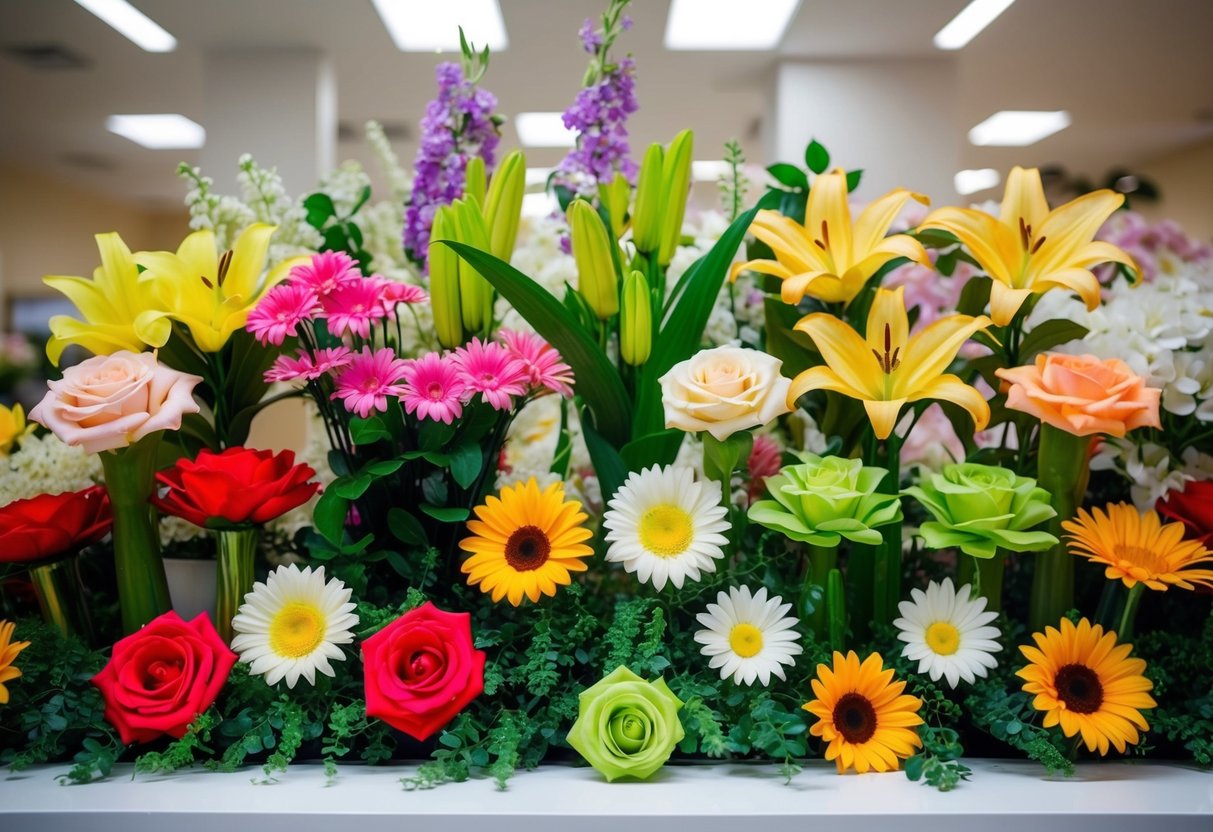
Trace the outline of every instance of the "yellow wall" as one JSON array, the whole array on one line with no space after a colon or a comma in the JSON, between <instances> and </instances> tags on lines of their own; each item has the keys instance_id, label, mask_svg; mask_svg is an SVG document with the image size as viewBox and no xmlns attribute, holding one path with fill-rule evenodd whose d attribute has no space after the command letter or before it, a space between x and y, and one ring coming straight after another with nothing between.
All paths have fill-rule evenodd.
<instances>
[{"instance_id":1,"label":"yellow wall","mask_svg":"<svg viewBox=\"0 0 1213 832\"><path fill-rule=\"evenodd\" d=\"M1132 206L1151 219L1171 218L1177 222L1192 236L1205 241L1213 241L1213 140L1208 140L1140 165L1141 173L1155 181L1163 197L1156 205L1139 203Z\"/></svg>"}]
</instances>

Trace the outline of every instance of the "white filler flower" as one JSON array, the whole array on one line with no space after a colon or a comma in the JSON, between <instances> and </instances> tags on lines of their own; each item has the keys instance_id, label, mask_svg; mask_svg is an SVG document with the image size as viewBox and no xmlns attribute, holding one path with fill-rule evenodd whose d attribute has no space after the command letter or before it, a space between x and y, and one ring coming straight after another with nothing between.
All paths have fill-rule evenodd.
<instances>
[{"instance_id":1,"label":"white filler flower","mask_svg":"<svg viewBox=\"0 0 1213 832\"><path fill-rule=\"evenodd\" d=\"M796 618L784 616L793 605L783 603L780 595L768 600L765 586L752 595L749 587L741 586L718 594L716 603L708 605L707 612L698 614L697 619L706 629L695 632L694 639L703 645L701 653L711 658L708 666L720 669L722 679L732 678L735 684L752 685L756 679L764 686L769 685L772 674L787 680L782 665L794 666L794 656L803 652L798 633L793 628L798 622Z\"/></svg>"},{"instance_id":2,"label":"white filler flower","mask_svg":"<svg viewBox=\"0 0 1213 832\"><path fill-rule=\"evenodd\" d=\"M902 652L903 657L919 662L918 672L928 674L933 681L938 681L942 675L950 687L955 688L961 679L972 684L977 677L986 677L988 669L994 668L998 663L992 653L1002 649L996 640L1001 632L989 624L997 618L997 613L985 610L987 601L984 597L970 598L971 587L967 584L956 591L949 577L941 583L930 582L925 592L915 588L911 593L912 600L899 603L900 617L893 622L900 631L898 638L907 643Z\"/></svg>"}]
</instances>

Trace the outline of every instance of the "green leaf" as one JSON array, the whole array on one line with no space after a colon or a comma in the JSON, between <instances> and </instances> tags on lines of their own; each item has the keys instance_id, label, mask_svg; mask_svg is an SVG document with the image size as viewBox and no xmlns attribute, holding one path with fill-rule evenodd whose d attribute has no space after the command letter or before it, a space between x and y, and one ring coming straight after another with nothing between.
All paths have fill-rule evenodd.
<instances>
[{"instance_id":1,"label":"green leaf","mask_svg":"<svg viewBox=\"0 0 1213 832\"><path fill-rule=\"evenodd\" d=\"M375 478L379 478L391 475L401 468L404 463L404 459L389 459L369 464L363 470L368 474Z\"/></svg>"},{"instance_id":2,"label":"green leaf","mask_svg":"<svg viewBox=\"0 0 1213 832\"><path fill-rule=\"evenodd\" d=\"M424 546L428 542L424 528L419 520L412 514L404 509L398 507L394 507L388 510L387 518L389 530L399 540L404 543Z\"/></svg>"},{"instance_id":3,"label":"green leaf","mask_svg":"<svg viewBox=\"0 0 1213 832\"><path fill-rule=\"evenodd\" d=\"M622 446L629 437L632 414L630 399L617 370L594 340L574 321L565 307L545 289L533 280L500 259L462 243L450 241L437 241L449 246L482 275L560 354L562 358L574 370L577 392L593 414L593 420L598 432L616 447Z\"/></svg>"},{"instance_id":4,"label":"green leaf","mask_svg":"<svg viewBox=\"0 0 1213 832\"><path fill-rule=\"evenodd\" d=\"M349 500L343 497L330 487L322 494L315 507L313 514L313 522L317 531L327 540L336 546L340 546L344 534L345 522L349 508Z\"/></svg>"},{"instance_id":5,"label":"green leaf","mask_svg":"<svg viewBox=\"0 0 1213 832\"><path fill-rule=\"evenodd\" d=\"M373 191L369 184L363 187L359 193L359 197L355 204L350 211L348 216L354 216L369 200Z\"/></svg>"},{"instance_id":6,"label":"green leaf","mask_svg":"<svg viewBox=\"0 0 1213 832\"><path fill-rule=\"evenodd\" d=\"M640 437L628 443L622 448L620 453L628 471L639 471L648 466L656 464L668 465L674 462L685 435L684 431L671 429Z\"/></svg>"},{"instance_id":7,"label":"green leaf","mask_svg":"<svg viewBox=\"0 0 1213 832\"><path fill-rule=\"evenodd\" d=\"M482 452L479 446L475 444L465 444L455 449L450 455L449 466L452 475L455 480L462 488L467 489L475 482L482 469L483 459Z\"/></svg>"},{"instance_id":8,"label":"green leaf","mask_svg":"<svg viewBox=\"0 0 1213 832\"><path fill-rule=\"evenodd\" d=\"M366 419L355 417L350 419L349 428L351 438L356 445L363 445L370 444L379 440L390 438L391 434L381 418L376 415Z\"/></svg>"},{"instance_id":9,"label":"green leaf","mask_svg":"<svg viewBox=\"0 0 1213 832\"><path fill-rule=\"evenodd\" d=\"M790 164L784 163L777 163L767 167L767 172L778 182L790 188L807 191L809 186L806 172Z\"/></svg>"},{"instance_id":10,"label":"green leaf","mask_svg":"<svg viewBox=\"0 0 1213 832\"><path fill-rule=\"evenodd\" d=\"M974 277L967 281L961 292L957 305L957 313L973 316L981 315L988 304L992 285L992 281L986 277Z\"/></svg>"},{"instance_id":11,"label":"green leaf","mask_svg":"<svg viewBox=\"0 0 1213 832\"><path fill-rule=\"evenodd\" d=\"M825 172L829 166L830 160L830 156L826 148L815 139L813 139L806 148L805 155L805 161L808 168L815 174L821 174Z\"/></svg>"},{"instance_id":12,"label":"green leaf","mask_svg":"<svg viewBox=\"0 0 1213 832\"><path fill-rule=\"evenodd\" d=\"M589 455L599 481L603 503L608 503L618 488L622 486L627 476L627 467L619 453L614 446L598 433L588 420L582 420L583 435Z\"/></svg>"},{"instance_id":13,"label":"green leaf","mask_svg":"<svg viewBox=\"0 0 1213 832\"><path fill-rule=\"evenodd\" d=\"M441 507L423 503L420 506L420 510L427 515L440 522L453 523L464 521L469 517L470 513L467 508L459 507Z\"/></svg>"},{"instance_id":14,"label":"green leaf","mask_svg":"<svg viewBox=\"0 0 1213 832\"><path fill-rule=\"evenodd\" d=\"M1084 338L1090 330L1076 322L1066 319L1054 319L1045 322L1029 331L1021 343L1018 357L1021 363L1027 363L1038 353L1067 342Z\"/></svg>"},{"instance_id":15,"label":"green leaf","mask_svg":"<svg viewBox=\"0 0 1213 832\"><path fill-rule=\"evenodd\" d=\"M431 420L421 420L418 432L418 443L421 449L427 451L438 451L449 441L454 434L455 430L453 426L442 422Z\"/></svg>"},{"instance_id":16,"label":"green leaf","mask_svg":"<svg viewBox=\"0 0 1213 832\"><path fill-rule=\"evenodd\" d=\"M857 170L849 171L846 175L846 179L848 192L852 192L857 188L861 181L864 172L862 168Z\"/></svg>"},{"instance_id":17,"label":"green leaf","mask_svg":"<svg viewBox=\"0 0 1213 832\"><path fill-rule=\"evenodd\" d=\"M334 203L328 195L322 192L317 192L309 196L304 200L303 205L307 213L306 217L308 224L319 230L323 228L327 221L336 214Z\"/></svg>"},{"instance_id":18,"label":"green leaf","mask_svg":"<svg viewBox=\"0 0 1213 832\"><path fill-rule=\"evenodd\" d=\"M373 478L367 473L361 473L352 478L341 478L335 481L326 490L348 500L355 500L362 496L370 486Z\"/></svg>"}]
</instances>

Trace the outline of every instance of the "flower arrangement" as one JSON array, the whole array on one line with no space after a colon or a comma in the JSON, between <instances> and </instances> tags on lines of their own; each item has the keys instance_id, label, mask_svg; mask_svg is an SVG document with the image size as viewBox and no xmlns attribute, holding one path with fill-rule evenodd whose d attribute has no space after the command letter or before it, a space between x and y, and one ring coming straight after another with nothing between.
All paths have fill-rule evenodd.
<instances>
[{"instance_id":1,"label":"flower arrangement","mask_svg":"<svg viewBox=\"0 0 1213 832\"><path fill-rule=\"evenodd\" d=\"M1209 254L1171 229L1147 236L1108 190L1049 207L1036 170L1014 169L997 215L970 208L925 208L928 197L899 189L852 210L861 172L840 167L813 141L800 165L772 165L772 186L748 209L739 145L730 145L724 217L687 220L693 136L688 130L630 160L625 128L639 68L608 53L629 23L618 0L580 36L593 63L566 121L580 137L552 187L562 210L530 229L519 217L526 164L520 153L497 160L495 100L479 86L489 57L466 44L463 63L441 65L411 188L397 177L383 218L349 170L299 201L287 197L271 172L242 161L243 188L266 196L259 209L213 194L201 172L186 170L196 229L175 251L131 252L115 234L98 235L102 263L92 279L47 277L77 305L81 317L52 320L51 359L73 344L95 355L64 373L34 410L0 409L0 558L7 581L0 633L0 761L16 769L71 758L70 781L106 776L120 759L146 775L194 765L284 771L297 756L376 763L428 757L403 785L424 788L486 772L503 788L515 771L571 754L610 779L646 780L677 758L773 759L791 779L809 757L832 761L840 773L898 771L947 791L969 777L964 752L1025 755L1066 774L1082 756L1149 752L1213 764L1213 699L1198 669L1213 661L1209 413ZM187 621L171 609L155 515L178 516L215 539L217 592L213 609ZM268 403L305 399L324 450L306 458L247 447L250 422ZM290 549L265 558L264 525L299 510L311 513ZM1166 295L1192 313L1143 322L1127 308ZM368 222L404 234L394 254L366 244Z\"/></svg>"}]
</instances>

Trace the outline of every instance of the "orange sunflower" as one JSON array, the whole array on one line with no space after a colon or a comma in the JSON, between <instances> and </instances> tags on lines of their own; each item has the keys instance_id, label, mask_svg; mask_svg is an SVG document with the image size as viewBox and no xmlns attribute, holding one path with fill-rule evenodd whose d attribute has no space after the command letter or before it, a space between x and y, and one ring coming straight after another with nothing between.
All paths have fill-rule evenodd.
<instances>
[{"instance_id":1,"label":"orange sunflower","mask_svg":"<svg viewBox=\"0 0 1213 832\"><path fill-rule=\"evenodd\" d=\"M802 707L819 718L809 732L827 742L826 759L835 761L840 774L851 768L863 773L872 770L881 772L899 769L900 760L912 755L922 742L914 728L924 722L918 713L923 703L918 698L902 694L906 682L893 680L893 669L884 669L882 658L878 653L871 653L861 664L855 652L849 651L845 657L837 650L833 655L833 666L818 664L816 677L811 683L816 698Z\"/></svg>"},{"instance_id":2,"label":"orange sunflower","mask_svg":"<svg viewBox=\"0 0 1213 832\"><path fill-rule=\"evenodd\" d=\"M1061 620L1061 628L1047 627L1045 632L1032 635L1037 647L1024 645L1019 648L1030 663L1016 673L1025 680L1023 691L1035 695L1032 706L1045 713L1043 725L1047 728L1059 725L1067 738L1079 734L1088 750L1106 754L1110 744L1120 752L1139 741L1139 732L1150 728L1140 711L1155 707L1156 703L1149 693L1154 684L1143 675L1146 665L1144 659L1130 658L1131 644L1117 644L1117 636L1084 618L1076 625L1068 619Z\"/></svg>"},{"instance_id":3,"label":"orange sunflower","mask_svg":"<svg viewBox=\"0 0 1213 832\"><path fill-rule=\"evenodd\" d=\"M1131 504L1108 504L1106 512L1096 508L1090 513L1081 508L1076 519L1063 522L1071 553L1105 565L1105 576L1111 580L1121 579L1130 590L1139 582L1153 590L1166 590L1171 585L1190 590L1197 584L1213 588L1213 569L1191 567L1213 562L1213 553L1198 540L1184 540L1185 526L1178 522L1163 525L1157 512L1152 510L1140 514Z\"/></svg>"},{"instance_id":4,"label":"orange sunflower","mask_svg":"<svg viewBox=\"0 0 1213 832\"><path fill-rule=\"evenodd\" d=\"M520 605L524 596L536 603L542 595L554 596L558 586L571 583L570 571L586 571L587 566L581 559L592 555L592 549L585 543L593 534L583 525L588 518L578 501L565 501L562 482L553 483L541 491L534 477L526 482L502 489L499 497L489 496L484 504L475 508L476 519L469 520L467 526L472 535L460 541L460 548L472 554L460 567L472 586L478 585L497 602L506 597L513 606Z\"/></svg>"}]
</instances>

